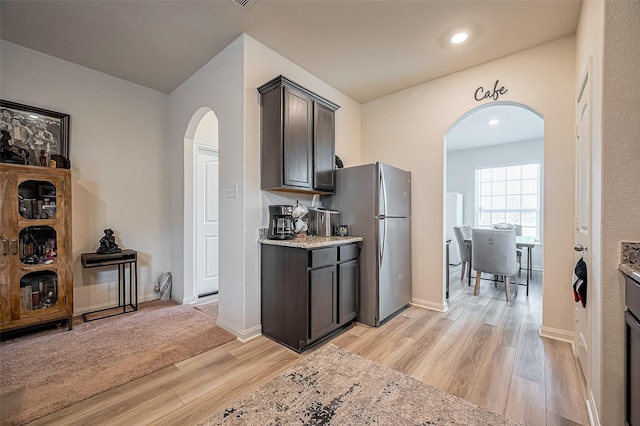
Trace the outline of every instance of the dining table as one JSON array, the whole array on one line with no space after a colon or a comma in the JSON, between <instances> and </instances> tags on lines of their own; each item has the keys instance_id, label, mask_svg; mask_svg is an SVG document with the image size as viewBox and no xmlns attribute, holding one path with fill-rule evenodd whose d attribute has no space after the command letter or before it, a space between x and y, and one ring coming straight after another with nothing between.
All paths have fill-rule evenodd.
<instances>
[{"instance_id":1,"label":"dining table","mask_svg":"<svg viewBox=\"0 0 640 426\"><path fill-rule=\"evenodd\" d=\"M527 248L527 253L526 284L522 283L516 283L519 285L526 285L526 294L528 297L529 291L529 284L532 272L532 264L531 260L532 256L532 250L535 246L536 238L529 236L516 236L516 247L522 249ZM468 285L471 286L471 270L473 265L472 258L472 249L471 251L471 255L468 280ZM472 246L472 239L465 239L464 241L466 245L468 242L470 249Z\"/></svg>"}]
</instances>

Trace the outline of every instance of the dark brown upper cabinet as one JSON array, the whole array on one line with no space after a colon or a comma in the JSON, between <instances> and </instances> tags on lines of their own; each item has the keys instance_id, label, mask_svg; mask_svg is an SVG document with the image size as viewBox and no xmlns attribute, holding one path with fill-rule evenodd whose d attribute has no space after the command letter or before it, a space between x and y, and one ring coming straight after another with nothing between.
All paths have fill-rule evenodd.
<instances>
[{"instance_id":1,"label":"dark brown upper cabinet","mask_svg":"<svg viewBox=\"0 0 640 426\"><path fill-rule=\"evenodd\" d=\"M339 106L281 75L257 88L261 96L261 189L297 192L327 193L334 191L335 137L335 112Z\"/></svg>"}]
</instances>

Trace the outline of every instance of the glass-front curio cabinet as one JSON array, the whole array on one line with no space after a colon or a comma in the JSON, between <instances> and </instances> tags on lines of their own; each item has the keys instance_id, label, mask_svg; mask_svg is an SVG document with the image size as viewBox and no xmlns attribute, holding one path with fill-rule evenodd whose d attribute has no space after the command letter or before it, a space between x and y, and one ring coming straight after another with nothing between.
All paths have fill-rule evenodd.
<instances>
[{"instance_id":1,"label":"glass-front curio cabinet","mask_svg":"<svg viewBox=\"0 0 640 426\"><path fill-rule=\"evenodd\" d=\"M68 328L72 328L73 300L71 233L71 193L70 170L57 168L0 164L0 328L1 332L49 323L66 321Z\"/></svg>"}]
</instances>

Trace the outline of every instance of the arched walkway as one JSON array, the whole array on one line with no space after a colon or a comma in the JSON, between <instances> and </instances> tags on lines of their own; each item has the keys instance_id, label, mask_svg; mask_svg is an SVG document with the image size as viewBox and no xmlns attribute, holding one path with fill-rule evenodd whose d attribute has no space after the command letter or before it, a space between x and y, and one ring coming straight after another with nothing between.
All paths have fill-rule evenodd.
<instances>
[{"instance_id":1,"label":"arched walkway","mask_svg":"<svg viewBox=\"0 0 640 426\"><path fill-rule=\"evenodd\" d=\"M539 245L533 249L532 266L542 270L543 200L544 121L541 114L526 105L510 102L496 102L476 107L460 116L447 131L444 138L445 148L445 165L444 169L445 195L443 218L446 237L452 239L450 249L451 265L459 264L458 248L452 226L467 225L474 227L489 227L495 223L514 223L522 226L524 235L535 236ZM446 289L446 274L444 284ZM523 263L527 260L525 255Z\"/></svg>"},{"instance_id":2,"label":"arched walkway","mask_svg":"<svg viewBox=\"0 0 640 426\"><path fill-rule=\"evenodd\" d=\"M218 151L218 120L211 108L202 107L194 113L186 129L184 139L184 219L183 252L184 270L182 279L183 287L183 303L195 303L200 295L207 295L209 299L217 299L218 283L218 207L218 182L217 165L219 160Z\"/></svg>"}]
</instances>

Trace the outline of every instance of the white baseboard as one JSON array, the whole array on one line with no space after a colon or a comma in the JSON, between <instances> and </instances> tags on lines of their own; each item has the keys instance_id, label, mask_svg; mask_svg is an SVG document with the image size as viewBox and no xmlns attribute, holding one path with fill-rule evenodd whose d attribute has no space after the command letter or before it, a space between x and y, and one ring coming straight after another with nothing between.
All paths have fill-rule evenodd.
<instances>
[{"instance_id":1,"label":"white baseboard","mask_svg":"<svg viewBox=\"0 0 640 426\"><path fill-rule=\"evenodd\" d=\"M540 336L554 340L570 343L573 348L574 337L574 333L569 331L547 327L540 326Z\"/></svg>"},{"instance_id":2,"label":"white baseboard","mask_svg":"<svg viewBox=\"0 0 640 426\"><path fill-rule=\"evenodd\" d=\"M87 307L79 308L75 308L74 306L74 310L73 315L76 316L83 314L101 310L106 309L113 307L113 303L110 302L106 303L98 304ZM116 308L117 306L117 302L115 302Z\"/></svg>"},{"instance_id":3,"label":"white baseboard","mask_svg":"<svg viewBox=\"0 0 640 426\"><path fill-rule=\"evenodd\" d=\"M237 340L241 342L242 343L246 343L252 340L261 336L262 335L261 330L261 326L259 326L259 331L256 332L258 333L253 334L249 337L245 338L237 337Z\"/></svg>"},{"instance_id":4,"label":"white baseboard","mask_svg":"<svg viewBox=\"0 0 640 426\"><path fill-rule=\"evenodd\" d=\"M80 308L74 306L74 310L73 315L76 316L86 313L88 313L106 309L118 308L118 300L111 302L105 302L98 304L93 305ZM143 297L138 299L138 304L145 302L154 300L158 300L158 297L154 295L149 295L151 296Z\"/></svg>"},{"instance_id":5,"label":"white baseboard","mask_svg":"<svg viewBox=\"0 0 640 426\"><path fill-rule=\"evenodd\" d=\"M229 323L218 317L216 325L225 330L231 333L237 337L237 340L243 343L247 342L261 335L261 325L259 324L249 329L244 330L240 329Z\"/></svg>"},{"instance_id":6,"label":"white baseboard","mask_svg":"<svg viewBox=\"0 0 640 426\"><path fill-rule=\"evenodd\" d=\"M181 300L176 300L180 303L184 305L190 304L194 304L198 302L198 298L196 296L192 296L190 297L184 298Z\"/></svg>"},{"instance_id":7,"label":"white baseboard","mask_svg":"<svg viewBox=\"0 0 640 426\"><path fill-rule=\"evenodd\" d=\"M566 342L571 344L573 356L576 363L575 367L579 370L580 368L576 357L574 341L575 335L574 333L569 331L546 327L540 327L540 336L543 337L559 341ZM593 394L591 391L588 391L588 399L585 400L585 404L588 416L589 426L600 426L600 424Z\"/></svg>"},{"instance_id":8,"label":"white baseboard","mask_svg":"<svg viewBox=\"0 0 640 426\"><path fill-rule=\"evenodd\" d=\"M413 298L411 303L413 307L414 306L435 311L442 312L447 312L449 308L447 303L436 303L424 300Z\"/></svg>"}]
</instances>

